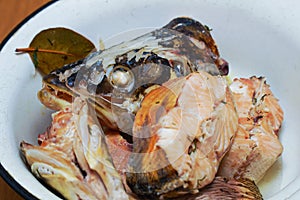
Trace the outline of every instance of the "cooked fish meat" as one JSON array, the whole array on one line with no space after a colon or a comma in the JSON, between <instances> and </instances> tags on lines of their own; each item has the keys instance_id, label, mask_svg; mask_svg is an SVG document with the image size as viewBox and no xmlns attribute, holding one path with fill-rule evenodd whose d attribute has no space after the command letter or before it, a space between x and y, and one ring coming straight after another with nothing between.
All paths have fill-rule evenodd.
<instances>
[{"instance_id":1,"label":"cooked fish meat","mask_svg":"<svg viewBox=\"0 0 300 200\"><path fill-rule=\"evenodd\" d=\"M181 187L196 191L212 182L218 169L221 160L230 147L236 131L238 127L238 117L236 112L231 94L224 77L218 76L213 76L203 71L197 73L193 73L184 77L171 80L160 87L150 92L144 99L135 119L133 133L133 153L129 160L129 171L127 174L127 182L134 192L140 195L159 195Z\"/></svg>"},{"instance_id":2,"label":"cooked fish meat","mask_svg":"<svg viewBox=\"0 0 300 200\"><path fill-rule=\"evenodd\" d=\"M30 168L33 174L39 179L60 193L65 199L83 199L87 200L96 199L129 199L128 195L125 191L121 178L114 166L106 144L104 134L98 122L86 100L83 100L78 97L74 102L73 107L67 107L53 115L53 121L52 125L47 132L39 137L40 146L34 146L25 142L21 142L21 151L24 159Z\"/></svg>"},{"instance_id":3,"label":"cooked fish meat","mask_svg":"<svg viewBox=\"0 0 300 200\"><path fill-rule=\"evenodd\" d=\"M239 178L246 178L259 182L266 172L276 161L283 151L282 145L278 137L279 130L283 120L283 112L277 100L274 96L264 78L252 77L248 79L245 78L235 79L234 80L230 87L234 97L239 117L239 128L231 148L223 160L219 171L219 175L228 177Z\"/></svg>"}]
</instances>

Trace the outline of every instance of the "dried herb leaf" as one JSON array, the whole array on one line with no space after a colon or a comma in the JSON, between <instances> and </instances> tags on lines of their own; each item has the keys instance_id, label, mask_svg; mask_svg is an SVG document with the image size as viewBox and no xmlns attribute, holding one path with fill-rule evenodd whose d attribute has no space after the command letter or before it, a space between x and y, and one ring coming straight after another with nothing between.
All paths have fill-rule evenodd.
<instances>
[{"instance_id":1,"label":"dried herb leaf","mask_svg":"<svg viewBox=\"0 0 300 200\"><path fill-rule=\"evenodd\" d=\"M66 64L74 62L87 56L91 52L96 49L93 43L83 36L77 33L72 30L65 28L51 28L42 31L35 36L31 42L28 48L22 48L16 49L16 52L24 52L29 53L32 60L35 66L39 72L43 75L47 74L54 70L59 68Z\"/></svg>"}]
</instances>

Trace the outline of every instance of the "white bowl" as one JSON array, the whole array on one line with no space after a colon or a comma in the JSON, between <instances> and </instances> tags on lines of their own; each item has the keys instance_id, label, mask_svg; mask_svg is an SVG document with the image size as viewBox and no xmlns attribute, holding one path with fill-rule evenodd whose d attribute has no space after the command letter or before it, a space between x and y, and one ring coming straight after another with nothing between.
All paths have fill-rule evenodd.
<instances>
[{"instance_id":1,"label":"white bowl","mask_svg":"<svg viewBox=\"0 0 300 200\"><path fill-rule=\"evenodd\" d=\"M50 111L40 104L36 96L37 91L41 88L41 77L35 73L34 68L28 55L15 55L14 50L18 47L27 47L35 34L44 29L52 27L68 27L84 35L96 44L102 39L104 40L109 37L123 31L144 27L159 27L164 25L173 18L179 16L187 16L195 18L213 29L212 34L216 41L222 56L230 63L230 76L248 77L253 75L265 76L274 93L279 99L285 113L285 118L280 137L284 147L283 154L259 184L260 189L265 199L300 199L300 158L298 154L300 150L300 135L297 130L299 123L298 115L300 110L300 58L299 54L300 46L300 1L293 0L277 1L262 1L258 0L244 1L191 0L187 1L175 0L133 0L129 1L109 0L75 0L55 1L19 25L1 45L0 63L1 67L0 92L0 172L2 177L17 191L26 199L34 198L41 199L59 199L55 195L38 182L26 167L19 156L19 143L23 140L32 143L36 143L37 134L43 132L47 126L50 119Z\"/></svg>"}]
</instances>

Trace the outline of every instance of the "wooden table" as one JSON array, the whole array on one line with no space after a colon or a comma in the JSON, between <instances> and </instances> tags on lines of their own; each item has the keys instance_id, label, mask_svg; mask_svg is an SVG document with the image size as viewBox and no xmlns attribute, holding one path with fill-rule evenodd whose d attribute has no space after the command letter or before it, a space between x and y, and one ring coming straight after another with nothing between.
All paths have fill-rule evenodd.
<instances>
[{"instance_id":1,"label":"wooden table","mask_svg":"<svg viewBox=\"0 0 300 200\"><path fill-rule=\"evenodd\" d=\"M51 0L28 0L24 1L16 0L0 0L0 41L2 41L17 24L20 23L23 19L29 15L34 11L46 3L50 1ZM14 190L10 188L2 178L0 178L0 200L23 200L23 198L18 195Z\"/></svg>"}]
</instances>

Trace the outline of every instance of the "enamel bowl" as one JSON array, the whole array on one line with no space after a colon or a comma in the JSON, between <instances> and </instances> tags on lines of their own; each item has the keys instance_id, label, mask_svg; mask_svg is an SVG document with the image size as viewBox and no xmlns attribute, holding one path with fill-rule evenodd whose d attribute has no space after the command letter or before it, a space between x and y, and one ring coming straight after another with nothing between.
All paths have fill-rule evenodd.
<instances>
[{"instance_id":1,"label":"enamel bowl","mask_svg":"<svg viewBox=\"0 0 300 200\"><path fill-rule=\"evenodd\" d=\"M280 136L284 149L283 154L267 173L263 180L259 183L259 187L265 199L273 200L292 199L300 199L300 138L298 131L300 104L300 53L300 1L293 0L277 1L235 1L225 0L221 1L191 0L187 1L175 0L133 0L129 1L107 0L77 0L53 1L22 22L3 42L0 47L1 52L0 57L1 70L0 87L0 172L2 177L18 192L26 199L60 199L40 183L25 166L19 155L19 145L22 140L35 144L37 135L45 130L49 123L51 111L42 106L38 100L36 93L41 87L41 78L35 71L32 63L27 54L17 55L14 52L17 47L27 47L34 36L42 30L52 27L66 27L74 30L89 38L96 46L100 40L105 41L113 35L119 34L116 41L110 40L110 43L119 42L125 39L121 31L136 30L129 32L137 34L127 37L134 37L140 34L140 30L145 30L149 27L161 27L167 23L173 18L180 16L188 16L196 19L212 28L212 34L218 46L222 57L230 63L230 77L236 77L265 76L275 96L279 99L284 111L284 121Z\"/></svg>"}]
</instances>

